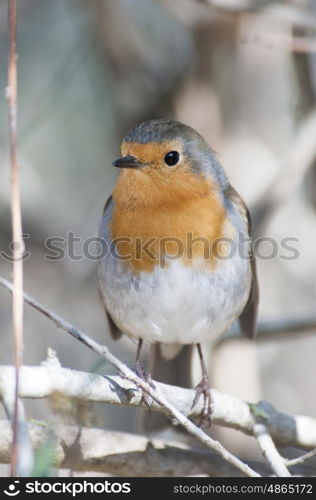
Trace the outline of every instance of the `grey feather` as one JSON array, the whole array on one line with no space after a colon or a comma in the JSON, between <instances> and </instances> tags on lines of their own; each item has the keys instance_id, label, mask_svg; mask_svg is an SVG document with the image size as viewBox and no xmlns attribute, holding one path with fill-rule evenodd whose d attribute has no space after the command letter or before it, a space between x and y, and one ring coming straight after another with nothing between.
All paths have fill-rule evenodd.
<instances>
[{"instance_id":1,"label":"grey feather","mask_svg":"<svg viewBox=\"0 0 316 500\"><path fill-rule=\"evenodd\" d=\"M106 202L101 223L99 233L100 237L106 239L107 234L108 230L108 223L110 219L112 212L113 201L112 200L112 194ZM122 335L122 333L113 320L110 314L107 310L104 302L101 283L99 278L99 291L102 303L103 303L105 312L106 314L110 333L114 340L118 340Z\"/></svg>"},{"instance_id":2,"label":"grey feather","mask_svg":"<svg viewBox=\"0 0 316 500\"><path fill-rule=\"evenodd\" d=\"M257 274L255 257L253 251L253 243L251 242L249 254L249 258L251 266L252 278L250 291L248 300L244 309L239 317L239 323L242 334L251 339L255 338L258 312L259 298L259 288ZM242 198L234 188L229 184L224 193L227 201L234 204L238 209L248 228L248 233L250 237L252 236L251 225L251 217L248 209Z\"/></svg>"},{"instance_id":3,"label":"grey feather","mask_svg":"<svg viewBox=\"0 0 316 500\"><path fill-rule=\"evenodd\" d=\"M252 280L250 292L248 301L244 309L239 318L239 322L241 331L246 337L251 339L255 338L256 334L257 318L258 314L259 296L259 288L257 274L255 257L251 248L250 254L249 258L250 258L252 274ZM247 209L247 215L249 231L249 235L251 236L251 221L249 212Z\"/></svg>"}]
</instances>

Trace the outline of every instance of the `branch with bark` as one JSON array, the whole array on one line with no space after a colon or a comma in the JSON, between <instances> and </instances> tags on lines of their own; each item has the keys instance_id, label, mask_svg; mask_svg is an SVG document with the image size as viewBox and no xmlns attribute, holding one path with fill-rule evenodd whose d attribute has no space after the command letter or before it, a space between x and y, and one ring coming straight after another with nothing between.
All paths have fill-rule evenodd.
<instances>
[{"instance_id":1,"label":"branch with bark","mask_svg":"<svg viewBox=\"0 0 316 500\"><path fill-rule=\"evenodd\" d=\"M21 371L20 397L34 399L46 398L58 394L84 402L101 403L123 407L149 408L142 400L142 392L135 387L135 383L119 376L101 375L77 371L67 368L63 368L56 357L50 353L49 357L39 366L22 366ZM241 431L248 435L256 436L257 432L255 428L259 421L263 422L269 434L278 445L293 446L308 450L316 447L316 419L307 416L286 414L275 409L270 403L263 401L257 404L250 404L235 397L212 389L212 400L214 406L212 420L215 424ZM173 402L173 406L182 414L189 418L199 417L203 404L202 400L192 409L191 405L195 394L194 390L177 387L155 382L157 391L163 398ZM10 366L0 366L0 395L10 393L14 384L14 369ZM151 411L159 411L171 416L167 408L163 407L156 401L152 401Z\"/></svg>"},{"instance_id":2,"label":"branch with bark","mask_svg":"<svg viewBox=\"0 0 316 500\"><path fill-rule=\"evenodd\" d=\"M252 218L255 235L262 233L265 224L269 218L274 212L284 201L290 197L293 192L300 186L307 172L314 162L316 157L316 143L315 139L316 127L316 109L313 109L305 118L296 132L293 143L280 163L280 169L268 187L257 202L252 211Z\"/></svg>"},{"instance_id":3,"label":"branch with bark","mask_svg":"<svg viewBox=\"0 0 316 500\"><path fill-rule=\"evenodd\" d=\"M305 335L315 335L316 327L316 316L314 312L307 315L295 316L270 320L262 320L258 322L256 341L264 341L279 340L287 338L290 336ZM234 325L224 334L216 339L214 343L216 347L229 340L235 339L246 340L242 335L238 324L234 323Z\"/></svg>"},{"instance_id":4,"label":"branch with bark","mask_svg":"<svg viewBox=\"0 0 316 500\"><path fill-rule=\"evenodd\" d=\"M61 367L56 356L51 354L41 366L33 367L22 367L21 385L19 394L20 398L42 398L57 394L85 401L98 402L122 406L146 407L143 402L143 391L152 398L151 410L163 412L208 448L216 452L227 462L245 475L255 477L260 474L232 454L189 419L200 415L202 407L198 404L191 408L194 397L193 390L156 383L154 388L138 376L110 352L108 348L100 345L88 336L29 296L24 292L24 300L50 319L58 326L102 357L118 370L120 376L103 376L75 371ZM233 428L255 436L273 471L278 475L289 474L274 444L291 445L307 449L316 448L316 420L305 416L294 416L279 412L269 402L262 402L258 404L251 404L213 390L212 399L214 403L213 422ZM0 394L3 402L11 399L14 391L14 367L6 366L0 368ZM12 284L0 277L0 284L12 292ZM258 424L263 424L265 432L258 432Z\"/></svg>"},{"instance_id":5,"label":"branch with bark","mask_svg":"<svg viewBox=\"0 0 316 500\"><path fill-rule=\"evenodd\" d=\"M37 301L25 293L23 295L25 301L33 307L42 313L51 320L60 328L69 334L97 354L106 360L110 364L117 369L120 374L126 379L135 384L134 391L136 387L145 393L179 423L186 431L197 439L205 446L217 452L224 460L233 465L247 476L254 477L258 477L259 475L222 446L219 442L215 440L192 422L172 404L150 384L141 378L111 353L107 347L99 344L87 335L53 312L49 310ZM13 287L11 283L0 277L0 284L12 293Z\"/></svg>"},{"instance_id":6,"label":"branch with bark","mask_svg":"<svg viewBox=\"0 0 316 500\"><path fill-rule=\"evenodd\" d=\"M19 168L17 152L17 55L16 51L17 41L17 7L16 0L8 0L8 81L6 96L8 101L9 123L10 155L11 185L11 219L13 240L15 244L13 251L13 278L12 301L12 315L15 373L15 381L14 396L5 409L11 413L13 430L11 476L26 472L25 463L32 464L32 450L24 422L24 409L18 399L20 376L20 370L23 360L23 262L24 244L23 240L21 202ZM23 453L19 452L23 447Z\"/></svg>"},{"instance_id":7,"label":"branch with bark","mask_svg":"<svg viewBox=\"0 0 316 500\"><path fill-rule=\"evenodd\" d=\"M51 450L52 463L55 467L73 470L77 472L85 472L109 474L117 476L144 477L182 477L186 476L237 477L244 475L218 455L209 451L195 449L185 444L174 441L168 441L161 439L151 439L144 436L122 432L114 432L101 429L62 425L56 427L39 422L30 422L28 426L33 448L40 450L44 448ZM10 463L10 443L11 429L8 422L1 420L0 425L0 463ZM300 464L293 464L292 471L295 475L313 476L314 472L313 468ZM271 473L266 463L252 461L248 463L262 475L267 476Z\"/></svg>"},{"instance_id":8,"label":"branch with bark","mask_svg":"<svg viewBox=\"0 0 316 500\"><path fill-rule=\"evenodd\" d=\"M267 16L276 20L291 23L293 26L305 29L315 29L316 25L316 19L312 10L307 8L293 5L294 4L270 0L230 0L229 2L221 0L202 0L202 2L211 8L220 13L228 15L236 15L246 13L255 13Z\"/></svg>"}]
</instances>

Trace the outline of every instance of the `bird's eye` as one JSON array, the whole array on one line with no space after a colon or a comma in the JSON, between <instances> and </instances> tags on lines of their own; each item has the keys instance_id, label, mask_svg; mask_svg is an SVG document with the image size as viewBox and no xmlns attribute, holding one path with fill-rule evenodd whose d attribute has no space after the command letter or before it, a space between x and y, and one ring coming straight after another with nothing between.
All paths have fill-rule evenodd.
<instances>
[{"instance_id":1,"label":"bird's eye","mask_svg":"<svg viewBox=\"0 0 316 500\"><path fill-rule=\"evenodd\" d=\"M179 160L180 156L178 152L176 151L171 151L166 154L164 158L165 163L169 166L173 166L177 164Z\"/></svg>"}]
</instances>

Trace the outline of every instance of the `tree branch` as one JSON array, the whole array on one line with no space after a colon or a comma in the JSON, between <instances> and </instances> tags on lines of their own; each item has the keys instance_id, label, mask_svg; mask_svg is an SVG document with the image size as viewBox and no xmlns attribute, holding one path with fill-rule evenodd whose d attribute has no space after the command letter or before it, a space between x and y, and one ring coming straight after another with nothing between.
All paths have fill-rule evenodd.
<instances>
[{"instance_id":1,"label":"tree branch","mask_svg":"<svg viewBox=\"0 0 316 500\"><path fill-rule=\"evenodd\" d=\"M262 341L280 340L288 337L293 334L301 334L308 335L315 334L316 326L316 318L315 313L311 313L311 314L299 317L300 316L282 318L278 319L261 321L258 323L257 332L257 340ZM235 323L226 333L215 340L214 344L216 347L220 345L225 341L238 338L239 339L244 339L245 337L241 335L239 326Z\"/></svg>"},{"instance_id":2,"label":"tree branch","mask_svg":"<svg viewBox=\"0 0 316 500\"><path fill-rule=\"evenodd\" d=\"M314 449L307 453L305 453L305 454L293 459L284 459L284 461L287 466L291 466L301 464L305 462L307 460L314 457L316 454L316 449Z\"/></svg>"},{"instance_id":3,"label":"tree branch","mask_svg":"<svg viewBox=\"0 0 316 500\"><path fill-rule=\"evenodd\" d=\"M28 430L24 406L22 401L15 393L16 382L15 375L15 368L11 367L12 372L11 383L7 386L0 383L0 400L2 400L5 412L13 428L13 437L14 435L14 427L11 422L14 422L15 408L15 404L17 400L17 432L18 452L16 466L16 474L15 471L15 467L12 471L12 462L11 465L11 474L15 473L15 475L22 476L29 476L32 470L34 463L34 458L32 445ZM11 462L12 460L12 454L10 449Z\"/></svg>"},{"instance_id":4,"label":"tree branch","mask_svg":"<svg viewBox=\"0 0 316 500\"><path fill-rule=\"evenodd\" d=\"M34 299L24 293L24 300L38 310L54 322L58 326L102 357L118 370L127 379L134 383L137 388L139 388L147 394L157 403L162 407L187 431L207 447L215 451L231 464L238 468L246 475L252 477L259 477L257 473L233 455L218 442L213 439L200 428L194 424L162 395L157 393L157 391L146 382L139 377L130 369L116 357L112 354L106 346L102 346L88 336L56 314L50 311ZM12 292L13 287L11 283L0 277L0 284Z\"/></svg>"},{"instance_id":5,"label":"tree branch","mask_svg":"<svg viewBox=\"0 0 316 500\"><path fill-rule=\"evenodd\" d=\"M295 139L289 148L287 153L281 162L280 168L276 176L271 182L269 186L261 196L252 210L252 217L255 234L259 234L267 220L278 206L285 200L290 197L291 193L299 186L308 170L315 160L316 154L316 143L315 139L316 133L316 108L309 113L298 129L295 135Z\"/></svg>"},{"instance_id":6,"label":"tree branch","mask_svg":"<svg viewBox=\"0 0 316 500\"><path fill-rule=\"evenodd\" d=\"M270 435L266 426L260 423L256 423L254 427L254 432L259 448L266 459L270 465L273 472L279 477L290 477L291 475L288 470L285 464L284 460L277 450L273 441Z\"/></svg>"},{"instance_id":7,"label":"tree branch","mask_svg":"<svg viewBox=\"0 0 316 500\"><path fill-rule=\"evenodd\" d=\"M202 0L202 2L208 5L215 10L227 14L238 14L250 12L253 13L262 14L281 21L286 21L297 27L308 29L312 29L316 27L316 20L313 10L301 8L297 6L269 0L230 0L229 2L222 0Z\"/></svg>"},{"instance_id":8,"label":"tree branch","mask_svg":"<svg viewBox=\"0 0 316 500\"><path fill-rule=\"evenodd\" d=\"M40 366L22 366L21 371L21 377L20 398L46 398L57 393L67 397L87 402L96 402L119 406L125 406L149 409L142 401L142 392L136 389L134 383L119 376L105 376L73 370L61 367L57 358L51 354ZM316 419L299 415L291 415L280 412L267 402L262 402L256 405L251 405L235 397L221 393L212 389L213 413L212 419L214 424L238 430L250 435L255 436L254 428L259 418L264 420L264 424L272 438L278 445L294 446L305 449L312 449L316 447ZM203 405L202 401L191 410L191 405L195 395L194 390L177 387L155 382L160 395L166 399L173 402L174 407L183 414L191 418L198 417ZM0 366L0 397L4 387L8 391L14 382L14 371L12 366ZM154 400L151 409L169 414L168 410Z\"/></svg>"},{"instance_id":9,"label":"tree branch","mask_svg":"<svg viewBox=\"0 0 316 500\"><path fill-rule=\"evenodd\" d=\"M10 409L13 432L11 476L27 475L32 467L32 451L24 423L24 411L22 405L18 400L20 376L20 368L23 358L23 261L24 245L22 233L21 199L20 194L19 167L17 157L17 56L16 52L17 36L17 11L16 0L8 0L8 22L9 42L8 65L8 84L6 90L9 112L9 126L11 173L11 209L12 231L14 244L13 253L13 268L12 311L14 344L15 378L14 397L10 401Z\"/></svg>"},{"instance_id":10,"label":"tree branch","mask_svg":"<svg viewBox=\"0 0 316 500\"><path fill-rule=\"evenodd\" d=\"M268 49L272 49L283 50L296 53L312 53L312 54L316 52L316 38L314 37L303 36L285 35L275 35L271 33L265 33L265 36L255 37L251 37L251 36L243 38L243 43L245 44L262 46Z\"/></svg>"},{"instance_id":11,"label":"tree branch","mask_svg":"<svg viewBox=\"0 0 316 500\"><path fill-rule=\"evenodd\" d=\"M150 439L146 437L134 434L104 430L100 429L61 425L53 429L49 424L32 422L28 424L33 447L38 450L44 448L52 447L52 460L51 467L66 468L80 472L96 472L118 476L143 477L183 477L188 476L239 477L244 475L224 460L217 454L208 451L193 449L185 444L173 441L167 441L159 439ZM9 423L4 420L0 420L0 463L8 463L10 459L10 442L11 432ZM267 477L269 471L266 465L260 462L252 462L251 465ZM307 476L312 474L312 470L306 467L295 467L295 473Z\"/></svg>"},{"instance_id":12,"label":"tree branch","mask_svg":"<svg viewBox=\"0 0 316 500\"><path fill-rule=\"evenodd\" d=\"M109 474L117 476L144 477L175 477L196 476L225 477L239 477L244 475L224 460L218 454L208 451L194 449L185 444L174 441L167 441L160 439L152 439L142 436L123 432L109 431L101 429L61 425L54 427L50 424L35 421L28 423L28 429L32 442L32 446L40 452L42 448L51 450L51 467L66 468L79 472L84 472ZM0 419L0 463L5 464L10 462L10 441L12 433L8 422ZM303 476L314 476L314 469L296 464L293 468L293 474ZM248 463L262 475L269 476L270 471L265 463L252 461Z\"/></svg>"}]
</instances>

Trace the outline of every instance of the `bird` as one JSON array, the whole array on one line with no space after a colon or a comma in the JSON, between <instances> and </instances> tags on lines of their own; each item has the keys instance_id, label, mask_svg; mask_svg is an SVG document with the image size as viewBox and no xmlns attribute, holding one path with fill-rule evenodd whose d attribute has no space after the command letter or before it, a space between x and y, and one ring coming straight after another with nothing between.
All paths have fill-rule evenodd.
<instances>
[{"instance_id":1,"label":"bird","mask_svg":"<svg viewBox=\"0 0 316 500\"><path fill-rule=\"evenodd\" d=\"M212 406L209 380L201 343L216 339L238 319L241 331L248 338L255 338L259 297L259 289L251 235L251 224L249 210L237 191L232 187L215 153L202 136L191 127L171 119L153 119L139 124L132 128L123 139L120 157L111 164L120 170L111 196L107 200L101 221L99 235L107 250L100 260L98 272L99 288L113 338L118 340L123 333L138 343L135 367L136 373L153 385L155 380L191 388L191 358L194 347L198 350L202 375L201 381L196 387L192 408L203 396L203 407L198 425L211 422ZM159 414L146 417L145 428L150 431L165 426L166 416ZM144 343L151 345L152 354L149 372L143 369L140 359Z\"/></svg>"}]
</instances>

